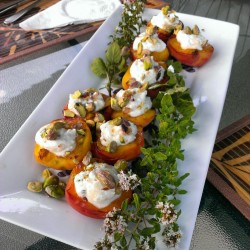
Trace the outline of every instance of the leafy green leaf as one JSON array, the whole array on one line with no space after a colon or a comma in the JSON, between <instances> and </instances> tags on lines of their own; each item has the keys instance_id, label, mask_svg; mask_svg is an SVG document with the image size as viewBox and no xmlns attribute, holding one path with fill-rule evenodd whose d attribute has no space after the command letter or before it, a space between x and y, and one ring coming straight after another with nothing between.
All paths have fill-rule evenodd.
<instances>
[{"instance_id":1,"label":"leafy green leaf","mask_svg":"<svg viewBox=\"0 0 250 250\"><path fill-rule=\"evenodd\" d=\"M107 69L105 63L102 58L98 58L100 57L96 58L95 58L91 64L91 69L93 73L99 77L104 78L107 76Z\"/></svg>"},{"instance_id":2,"label":"leafy green leaf","mask_svg":"<svg viewBox=\"0 0 250 250\"><path fill-rule=\"evenodd\" d=\"M121 50L118 44L119 43L113 42L108 48L106 53L106 57L107 59L110 64L116 64L120 63L121 59Z\"/></svg>"},{"instance_id":3,"label":"leafy green leaf","mask_svg":"<svg viewBox=\"0 0 250 250\"><path fill-rule=\"evenodd\" d=\"M133 200L137 210L140 210L140 202L138 194L134 193L133 194Z\"/></svg>"}]
</instances>

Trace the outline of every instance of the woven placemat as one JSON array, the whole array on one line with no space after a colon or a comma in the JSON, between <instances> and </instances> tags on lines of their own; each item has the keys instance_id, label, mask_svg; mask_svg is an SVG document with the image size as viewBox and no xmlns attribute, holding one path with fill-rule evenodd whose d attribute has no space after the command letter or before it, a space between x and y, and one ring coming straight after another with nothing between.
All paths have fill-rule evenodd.
<instances>
[{"instance_id":1,"label":"woven placemat","mask_svg":"<svg viewBox=\"0 0 250 250\"><path fill-rule=\"evenodd\" d=\"M71 25L60 28L57 28L48 30L44 30L33 32L27 32L21 29L18 25L18 22L10 25L6 25L3 23L6 18L12 15L16 12L25 7L25 4L16 9L8 12L0 16L0 64L8 62L17 58L31 53L48 47L56 44L70 40L82 35L95 31L103 22L95 22L88 24ZM44 0L39 3L37 7L33 9L19 20L17 21L20 22L58 2L60 0ZM151 8L160 8L167 4L164 0L148 0L146 6L146 7ZM16 0L12 1L6 0L0 1L0 9L5 6L14 3L18 1Z\"/></svg>"},{"instance_id":2,"label":"woven placemat","mask_svg":"<svg viewBox=\"0 0 250 250\"><path fill-rule=\"evenodd\" d=\"M207 178L232 204L250 221L250 114L246 116L220 131L217 135L216 141L211 159L210 166Z\"/></svg>"}]
</instances>

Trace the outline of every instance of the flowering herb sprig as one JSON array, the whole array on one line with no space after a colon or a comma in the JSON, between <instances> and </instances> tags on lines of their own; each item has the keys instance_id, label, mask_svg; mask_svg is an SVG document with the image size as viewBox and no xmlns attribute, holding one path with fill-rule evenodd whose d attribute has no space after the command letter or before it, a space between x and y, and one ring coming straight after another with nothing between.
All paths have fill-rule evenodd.
<instances>
[{"instance_id":1,"label":"flowering herb sprig","mask_svg":"<svg viewBox=\"0 0 250 250\"><path fill-rule=\"evenodd\" d=\"M130 205L126 199L122 205L121 209L114 209L107 214L103 226L105 234L103 239L95 244L95 249L154 249L156 245L156 234L161 234L164 243L169 247L175 247L182 236L178 223L178 219L181 213L178 207L181 201L178 197L187 193L181 187L182 182L190 174L179 175L177 164L177 160L184 160L184 153L181 147L181 140L195 131L192 119L195 109L188 88L186 88L184 78L179 74L182 69L180 62L168 61L169 68L165 71L169 78L165 86L164 91L160 91L158 95L153 102L153 106L157 111L157 115L154 123L149 126L147 132L150 138L142 149L142 156L132 163L131 171L127 173L120 172L120 187L125 190L129 188L134 190L133 196ZM113 46L114 42L121 48L120 42L125 38L120 33L122 40L118 41L116 32L124 26L118 26L112 42L108 47ZM133 4L129 7L134 10ZM139 2L134 0L134 4ZM108 63L104 65L108 68Z\"/></svg>"},{"instance_id":2,"label":"flowering herb sprig","mask_svg":"<svg viewBox=\"0 0 250 250\"><path fill-rule=\"evenodd\" d=\"M191 120L195 110L189 91L185 86L184 78L178 73L182 70L179 62L168 61L171 69L166 72L169 77L170 85L165 91L161 91L153 103L158 112L156 117L155 124L151 125L148 130L151 139L142 150L142 157L133 162L132 169L128 174L121 173L120 176L121 181L120 186L126 190L129 186L135 188L132 201L129 206L127 199L123 204L121 209L115 209L109 213L104 221L104 228L105 234L104 239L95 245L96 249L131 249L131 244L135 246L135 249L154 249L156 242L156 233L162 234L163 242L169 247L173 247L177 245L182 235L178 223L178 221L181 211L176 208L181 202L177 197L187 192L181 188L182 181L190 174L179 175L177 164L177 160L184 160L184 153L181 147L181 140L194 131L194 122Z\"/></svg>"}]
</instances>

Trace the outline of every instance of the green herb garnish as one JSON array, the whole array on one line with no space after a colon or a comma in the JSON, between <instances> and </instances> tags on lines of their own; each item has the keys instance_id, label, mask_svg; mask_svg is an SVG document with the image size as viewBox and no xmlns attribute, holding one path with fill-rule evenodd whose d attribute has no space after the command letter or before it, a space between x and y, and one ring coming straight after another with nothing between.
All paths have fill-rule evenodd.
<instances>
[{"instance_id":1,"label":"green herb garnish","mask_svg":"<svg viewBox=\"0 0 250 250\"><path fill-rule=\"evenodd\" d=\"M182 236L179 228L178 221L181 211L176 208L180 203L179 195L184 195L187 191L182 189L181 185L183 181L189 174L179 175L177 164L177 160L184 160L184 153L181 147L181 140L195 131L192 119L195 109L188 89L185 85L183 77L179 74L182 69L180 62L168 61L167 65L172 66L171 70L166 70L169 79L163 86L165 87L164 91L160 91L158 95L153 101L153 105L157 112L156 120L149 127L147 132L150 136L141 150L143 155L132 163L132 170L124 185L129 183L135 188L132 200L129 205L127 199L123 203L121 209L114 209L108 213L104 221L104 225L105 235L103 239L95 244L95 249L131 249L131 244L136 249L154 249L156 244L156 234L160 233L165 244L169 247L175 247ZM103 78L108 78L107 90L111 95L111 85L119 79L119 72L122 72L121 68L126 67L125 57L123 57L121 47L130 45L138 34L138 29L144 24L141 16L144 6L144 1L139 1L135 0L133 4L125 5L122 20L119 24L112 38L112 42L109 46L106 53L106 59L96 58L93 62L91 66L92 71L97 75Z\"/></svg>"}]
</instances>

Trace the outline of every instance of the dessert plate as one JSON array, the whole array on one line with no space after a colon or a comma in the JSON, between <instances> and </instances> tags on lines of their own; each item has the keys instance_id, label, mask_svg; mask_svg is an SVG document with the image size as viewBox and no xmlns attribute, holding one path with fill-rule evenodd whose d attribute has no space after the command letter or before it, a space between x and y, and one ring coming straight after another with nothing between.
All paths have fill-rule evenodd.
<instances>
[{"instance_id":1,"label":"dessert plate","mask_svg":"<svg viewBox=\"0 0 250 250\"><path fill-rule=\"evenodd\" d=\"M113 32L121 17L122 8L120 7L107 19L67 68L58 80L2 152L0 156L0 218L17 225L79 248L85 249L92 249L95 242L101 239L103 235L101 229L102 221L86 217L73 210L65 201L52 199L43 194L37 194L27 191L26 186L29 181L40 179L40 175L43 168L35 162L33 155L34 139L36 131L43 125L55 119L62 117L62 108L68 99L68 95L78 89L100 86L100 80L91 72L90 67L92 60L97 57L103 57L109 41L109 37ZM186 138L182 144L185 151L185 160L179 163L180 175L189 171L190 175L183 183L182 188L188 190L187 194L180 197L182 201L180 207L182 213L179 219L179 224L183 233L183 237L179 245L179 249L184 250L189 248L206 177L213 147L223 107L229 81L234 54L239 32L239 27L233 24L206 18L177 13L185 25L192 26L197 23L203 31L204 35L214 47L215 51L210 61L193 73L183 72L188 87L190 87L192 97L197 107L197 111L194 117L196 132ZM145 9L144 18L148 19L159 12L159 10ZM167 249L158 238L157 249Z\"/></svg>"}]
</instances>

